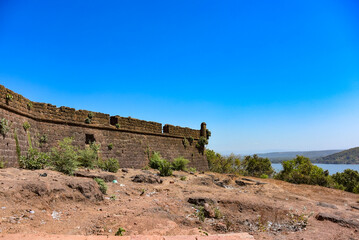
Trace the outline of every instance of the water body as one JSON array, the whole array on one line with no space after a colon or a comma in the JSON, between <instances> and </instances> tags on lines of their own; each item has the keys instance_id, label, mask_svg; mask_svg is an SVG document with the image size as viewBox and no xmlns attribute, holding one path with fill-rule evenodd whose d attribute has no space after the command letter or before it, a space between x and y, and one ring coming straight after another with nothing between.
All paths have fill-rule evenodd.
<instances>
[{"instance_id":1,"label":"water body","mask_svg":"<svg viewBox=\"0 0 359 240\"><path fill-rule=\"evenodd\" d=\"M316 165L324 170L328 170L329 172L329 174L334 174L338 172L342 172L346 169L350 169L355 170L359 172L359 164L313 164ZM272 166L275 171L278 172L281 170L282 170L282 165L279 163L272 163Z\"/></svg>"}]
</instances>

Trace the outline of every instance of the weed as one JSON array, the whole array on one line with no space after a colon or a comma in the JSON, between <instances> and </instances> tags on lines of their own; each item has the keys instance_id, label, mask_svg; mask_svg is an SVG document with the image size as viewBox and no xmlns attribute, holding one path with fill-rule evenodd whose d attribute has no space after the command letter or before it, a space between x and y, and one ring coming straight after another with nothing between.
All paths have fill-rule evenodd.
<instances>
[{"instance_id":1,"label":"weed","mask_svg":"<svg viewBox=\"0 0 359 240\"><path fill-rule=\"evenodd\" d=\"M78 153L78 159L77 159L80 166L88 168L93 169L98 159L98 154L99 144L93 143L89 145L91 146L86 146L84 150L79 150Z\"/></svg>"},{"instance_id":2,"label":"weed","mask_svg":"<svg viewBox=\"0 0 359 240\"><path fill-rule=\"evenodd\" d=\"M23 127L26 132L31 126L26 120L23 124Z\"/></svg>"},{"instance_id":3,"label":"weed","mask_svg":"<svg viewBox=\"0 0 359 240\"><path fill-rule=\"evenodd\" d=\"M199 210L198 208L196 214L200 221L204 222L205 218L205 214L204 207L199 207Z\"/></svg>"},{"instance_id":4,"label":"weed","mask_svg":"<svg viewBox=\"0 0 359 240\"><path fill-rule=\"evenodd\" d=\"M113 148L113 143L109 143L111 144L108 144L107 148L108 146L108 150L112 150Z\"/></svg>"},{"instance_id":5,"label":"weed","mask_svg":"<svg viewBox=\"0 0 359 240\"><path fill-rule=\"evenodd\" d=\"M33 170L38 169L42 169L47 165L49 158L48 154L41 152L33 148L29 148L27 153L26 156L21 156L20 159L19 164L21 168Z\"/></svg>"},{"instance_id":6,"label":"weed","mask_svg":"<svg viewBox=\"0 0 359 240\"><path fill-rule=\"evenodd\" d=\"M107 188L107 186L104 180L100 178L94 178L94 179L97 183L99 185L100 191L104 194L106 194L108 186Z\"/></svg>"},{"instance_id":7,"label":"weed","mask_svg":"<svg viewBox=\"0 0 359 240\"><path fill-rule=\"evenodd\" d=\"M140 191L140 196L144 195L146 191L145 189L139 189Z\"/></svg>"},{"instance_id":8,"label":"weed","mask_svg":"<svg viewBox=\"0 0 359 240\"><path fill-rule=\"evenodd\" d=\"M85 121L86 124L90 124L91 123L91 119L90 118L86 118Z\"/></svg>"},{"instance_id":9,"label":"weed","mask_svg":"<svg viewBox=\"0 0 359 240\"><path fill-rule=\"evenodd\" d=\"M119 227L117 233L116 231L115 236L123 236L123 233L127 231L123 228L121 227Z\"/></svg>"},{"instance_id":10,"label":"weed","mask_svg":"<svg viewBox=\"0 0 359 240\"><path fill-rule=\"evenodd\" d=\"M103 170L106 171L116 173L120 167L118 160L114 158L110 158L106 160L99 160L98 163L98 167Z\"/></svg>"},{"instance_id":11,"label":"weed","mask_svg":"<svg viewBox=\"0 0 359 240\"><path fill-rule=\"evenodd\" d=\"M197 172L196 168L192 167L191 166L188 170L188 172L193 172L193 173Z\"/></svg>"},{"instance_id":12,"label":"weed","mask_svg":"<svg viewBox=\"0 0 359 240\"><path fill-rule=\"evenodd\" d=\"M111 200L115 201L116 199L116 195L112 195L110 196L110 200Z\"/></svg>"},{"instance_id":13,"label":"weed","mask_svg":"<svg viewBox=\"0 0 359 240\"><path fill-rule=\"evenodd\" d=\"M8 93L6 96L6 102L8 103L12 101L13 101L13 96L12 95Z\"/></svg>"},{"instance_id":14,"label":"weed","mask_svg":"<svg viewBox=\"0 0 359 240\"><path fill-rule=\"evenodd\" d=\"M182 181L186 181L187 177L185 176L181 176L180 179Z\"/></svg>"},{"instance_id":15,"label":"weed","mask_svg":"<svg viewBox=\"0 0 359 240\"><path fill-rule=\"evenodd\" d=\"M269 178L268 177L268 175L266 174L262 174L260 177L260 178L265 179Z\"/></svg>"},{"instance_id":16,"label":"weed","mask_svg":"<svg viewBox=\"0 0 359 240\"><path fill-rule=\"evenodd\" d=\"M76 169L78 165L77 159L78 155L76 147L72 145L73 139L68 137L60 141L57 148L52 148L50 159L51 164L54 168L57 171L62 172L69 175L72 175Z\"/></svg>"},{"instance_id":17,"label":"weed","mask_svg":"<svg viewBox=\"0 0 359 240\"><path fill-rule=\"evenodd\" d=\"M46 143L47 143L48 139L47 140L47 136L48 135L44 134L39 138L40 147L41 146Z\"/></svg>"},{"instance_id":18,"label":"weed","mask_svg":"<svg viewBox=\"0 0 359 240\"><path fill-rule=\"evenodd\" d=\"M189 141L184 137L182 141L182 143L186 149L189 145Z\"/></svg>"},{"instance_id":19,"label":"weed","mask_svg":"<svg viewBox=\"0 0 359 240\"><path fill-rule=\"evenodd\" d=\"M204 153L205 145L209 144L208 143L208 140L202 136L198 141L196 145L196 148L202 153Z\"/></svg>"},{"instance_id":20,"label":"weed","mask_svg":"<svg viewBox=\"0 0 359 240\"><path fill-rule=\"evenodd\" d=\"M3 118L0 121L0 134L3 135L4 139L6 135L10 129L10 127L7 119Z\"/></svg>"},{"instance_id":21,"label":"weed","mask_svg":"<svg viewBox=\"0 0 359 240\"><path fill-rule=\"evenodd\" d=\"M162 160L161 156L159 152L153 152L153 153L150 158L149 166L154 169L159 169L160 165L160 164Z\"/></svg>"},{"instance_id":22,"label":"weed","mask_svg":"<svg viewBox=\"0 0 359 240\"><path fill-rule=\"evenodd\" d=\"M215 219L219 219L223 217L223 216L218 207L217 207L214 209Z\"/></svg>"},{"instance_id":23,"label":"weed","mask_svg":"<svg viewBox=\"0 0 359 240\"><path fill-rule=\"evenodd\" d=\"M194 141L194 139L191 135L189 138L188 136L188 140L190 144L191 146Z\"/></svg>"},{"instance_id":24,"label":"weed","mask_svg":"<svg viewBox=\"0 0 359 240\"><path fill-rule=\"evenodd\" d=\"M172 174L172 172L171 163L164 159L162 161L161 159L159 166L160 176L171 176Z\"/></svg>"},{"instance_id":25,"label":"weed","mask_svg":"<svg viewBox=\"0 0 359 240\"><path fill-rule=\"evenodd\" d=\"M93 118L94 114L91 112L88 113L88 118L91 119Z\"/></svg>"},{"instance_id":26,"label":"weed","mask_svg":"<svg viewBox=\"0 0 359 240\"><path fill-rule=\"evenodd\" d=\"M150 167L147 165L143 167L142 170L149 170Z\"/></svg>"},{"instance_id":27,"label":"weed","mask_svg":"<svg viewBox=\"0 0 359 240\"><path fill-rule=\"evenodd\" d=\"M118 123L114 125L116 126L115 127L118 129L120 128L120 124Z\"/></svg>"},{"instance_id":28,"label":"weed","mask_svg":"<svg viewBox=\"0 0 359 240\"><path fill-rule=\"evenodd\" d=\"M21 150L18 139L17 132L18 131L14 130L14 136L16 147L16 152L18 157L18 161L20 161L21 155Z\"/></svg>"},{"instance_id":29,"label":"weed","mask_svg":"<svg viewBox=\"0 0 359 240\"><path fill-rule=\"evenodd\" d=\"M179 157L175 159L174 160L172 164L173 171L174 170L183 171L187 170L187 166L189 162L189 160L188 160L183 157Z\"/></svg>"},{"instance_id":30,"label":"weed","mask_svg":"<svg viewBox=\"0 0 359 240\"><path fill-rule=\"evenodd\" d=\"M33 108L33 103L32 102L28 102L27 105L28 110L31 110L32 106Z\"/></svg>"},{"instance_id":31,"label":"weed","mask_svg":"<svg viewBox=\"0 0 359 240\"><path fill-rule=\"evenodd\" d=\"M1 169L5 168L6 164L6 161L5 163L3 156L2 159L0 161L0 169Z\"/></svg>"}]
</instances>

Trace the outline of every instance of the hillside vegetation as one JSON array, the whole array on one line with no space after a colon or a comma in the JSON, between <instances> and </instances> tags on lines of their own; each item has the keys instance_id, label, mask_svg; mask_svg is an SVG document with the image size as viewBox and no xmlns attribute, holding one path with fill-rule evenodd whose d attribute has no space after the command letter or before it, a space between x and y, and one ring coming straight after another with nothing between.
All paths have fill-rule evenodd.
<instances>
[{"instance_id":1,"label":"hillside vegetation","mask_svg":"<svg viewBox=\"0 0 359 240\"><path fill-rule=\"evenodd\" d=\"M280 163L283 161L290 160L294 158L296 158L297 155L302 156L309 158L312 162L316 162L316 159L340 152L343 150L322 150L320 151L301 151L281 152L276 152L264 153L256 154L260 157L264 158L268 158L270 159L272 163Z\"/></svg>"},{"instance_id":2,"label":"hillside vegetation","mask_svg":"<svg viewBox=\"0 0 359 240\"><path fill-rule=\"evenodd\" d=\"M317 159L315 162L320 163L340 164L359 164L359 147L355 147L357 148L353 148L346 150L333 154L323 157Z\"/></svg>"}]
</instances>

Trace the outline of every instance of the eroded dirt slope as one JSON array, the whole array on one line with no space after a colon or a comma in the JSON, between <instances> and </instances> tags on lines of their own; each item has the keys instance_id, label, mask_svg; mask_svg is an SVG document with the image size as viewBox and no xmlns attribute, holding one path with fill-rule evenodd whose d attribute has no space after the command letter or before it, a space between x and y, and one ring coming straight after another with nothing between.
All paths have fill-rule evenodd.
<instances>
[{"instance_id":1,"label":"eroded dirt slope","mask_svg":"<svg viewBox=\"0 0 359 240\"><path fill-rule=\"evenodd\" d=\"M13 233L91 235L114 235L120 227L125 230L124 235L195 235L218 234L237 232L248 232L258 239L359 239L359 195L316 186L296 185L270 179L266 180L211 173L200 173L192 174L181 172L175 172L173 177L158 177L155 170L144 170L124 169L115 174L110 174L97 171L85 172L79 175L89 177L69 177L54 171L44 170L30 171L11 168L0 170L0 230L2 234ZM91 177L99 176L109 181L107 194L103 196L97 184ZM115 178L118 183L112 183Z\"/></svg>"}]
</instances>

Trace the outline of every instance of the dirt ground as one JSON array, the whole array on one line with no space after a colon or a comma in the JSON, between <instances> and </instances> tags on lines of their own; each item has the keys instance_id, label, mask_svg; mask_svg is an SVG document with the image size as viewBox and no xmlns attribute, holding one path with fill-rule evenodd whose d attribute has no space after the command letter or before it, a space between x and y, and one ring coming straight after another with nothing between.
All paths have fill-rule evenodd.
<instances>
[{"instance_id":1,"label":"dirt ground","mask_svg":"<svg viewBox=\"0 0 359 240\"><path fill-rule=\"evenodd\" d=\"M257 239L359 239L359 195L317 186L297 185L271 179L258 179L224 174L175 172L173 177L157 177L157 170L123 169L114 174L101 172L97 170L83 171L87 177L72 177L48 170L38 170L34 171L9 168L0 170L0 235L5 236L9 234L30 234L93 235L113 236L122 227L124 236L147 235L167 236L194 235L200 236L247 232ZM91 178L97 175L106 179L108 188L107 194L102 194L96 182ZM132 181L136 175L142 175L135 178L136 182ZM110 179L116 179L115 183ZM148 181L153 183L140 182Z\"/></svg>"}]
</instances>

